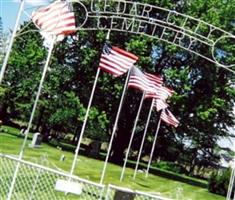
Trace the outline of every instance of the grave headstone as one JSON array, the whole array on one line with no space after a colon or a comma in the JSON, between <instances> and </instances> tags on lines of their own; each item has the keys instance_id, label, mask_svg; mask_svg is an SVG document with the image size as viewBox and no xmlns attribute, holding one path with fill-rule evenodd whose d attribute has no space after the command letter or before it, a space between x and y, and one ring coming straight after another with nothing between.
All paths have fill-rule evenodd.
<instances>
[{"instance_id":1,"label":"grave headstone","mask_svg":"<svg viewBox=\"0 0 235 200\"><path fill-rule=\"evenodd\" d=\"M88 152L90 156L97 158L99 155L101 147L101 142L99 141L94 141L96 140L93 141L90 143L88 148L89 148Z\"/></svg>"},{"instance_id":2,"label":"grave headstone","mask_svg":"<svg viewBox=\"0 0 235 200\"><path fill-rule=\"evenodd\" d=\"M37 148L41 146L42 140L42 135L39 133L35 133L32 140L31 144L29 146L32 148Z\"/></svg>"},{"instance_id":3,"label":"grave headstone","mask_svg":"<svg viewBox=\"0 0 235 200\"><path fill-rule=\"evenodd\" d=\"M61 155L60 160L61 161L65 161L66 158L65 155Z\"/></svg>"},{"instance_id":4,"label":"grave headstone","mask_svg":"<svg viewBox=\"0 0 235 200\"><path fill-rule=\"evenodd\" d=\"M114 198L114 200L134 200L135 196L135 195L136 194L131 191L126 191L116 190Z\"/></svg>"}]
</instances>

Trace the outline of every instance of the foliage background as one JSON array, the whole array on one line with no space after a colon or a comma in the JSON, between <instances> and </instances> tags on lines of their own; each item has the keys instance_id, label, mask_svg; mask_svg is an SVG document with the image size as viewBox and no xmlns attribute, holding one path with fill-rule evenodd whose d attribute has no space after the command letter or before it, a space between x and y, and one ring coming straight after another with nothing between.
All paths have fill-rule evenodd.
<instances>
[{"instance_id":1,"label":"foliage background","mask_svg":"<svg viewBox=\"0 0 235 200\"><path fill-rule=\"evenodd\" d=\"M138 64L142 70L154 73L160 73L164 78L166 85L171 87L178 93L170 99L171 110L181 122L179 128L175 129L164 125L161 128L154 156L155 160L169 161L180 165L182 173L193 175L203 176L208 169L218 166L221 154L220 148L217 143L220 138L229 136L229 127L234 126L234 116L233 111L235 93L233 74L181 49L172 46L143 36L111 32L111 43L127 50L139 56L140 60ZM69 134L74 135L71 142L76 143L79 134L86 109L103 45L105 41L106 31L91 31L87 32L79 31L77 36L70 36L56 46L44 86L34 122L34 130L40 130L46 139L51 133L56 137ZM28 120L47 53L39 33L35 32L29 32L16 39L8 65L4 84L0 89L0 118L6 124L16 123L21 126L25 125ZM108 141L114 122L125 76L116 79L105 73L101 73L95 95L85 136L97 140ZM235 0L229 0L196 0L192 1L176 0L145 0L144 2L178 11L206 21L234 33ZM116 163L122 162L124 152L127 146L140 99L141 92L128 89L113 147L112 161ZM135 151L139 146L150 103L146 100L141 116L132 150L135 158ZM147 141L144 147L144 156L149 154L158 116L156 112L151 120ZM36 28L31 24L25 31Z\"/></svg>"}]
</instances>

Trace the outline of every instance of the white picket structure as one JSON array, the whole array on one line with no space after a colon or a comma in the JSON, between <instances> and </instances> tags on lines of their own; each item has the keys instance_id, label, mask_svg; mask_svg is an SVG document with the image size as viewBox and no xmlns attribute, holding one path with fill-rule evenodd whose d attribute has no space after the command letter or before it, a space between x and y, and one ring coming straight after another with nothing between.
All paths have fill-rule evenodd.
<instances>
[{"instance_id":1,"label":"white picket structure","mask_svg":"<svg viewBox=\"0 0 235 200\"><path fill-rule=\"evenodd\" d=\"M96 183L74 176L72 176L67 173L62 172L40 165L26 161L10 156L0 154L0 200L6 200L8 195L9 190L12 180L15 168L18 163L20 163L19 172L17 176L13 191L12 200L73 200L77 199L88 200L94 200L101 199L105 186L100 184ZM55 188L56 182L59 180L67 180L81 185L82 191L81 195L77 196L56 191Z\"/></svg>"},{"instance_id":2,"label":"white picket structure","mask_svg":"<svg viewBox=\"0 0 235 200\"><path fill-rule=\"evenodd\" d=\"M16 166L19 164L19 169L11 198L13 200L80 200L111 200L115 198L115 192L121 191L134 194L134 200L172 200L144 192L137 191L112 185L108 185L107 189L104 185L80 178L61 171L55 170L48 167L30 162L29 161L21 160L16 157L4 154L0 154L0 200L6 200L9 192L13 177ZM67 194L63 192L56 191L55 187L58 180L70 181L79 185L81 185L82 191L80 195Z\"/></svg>"}]
</instances>

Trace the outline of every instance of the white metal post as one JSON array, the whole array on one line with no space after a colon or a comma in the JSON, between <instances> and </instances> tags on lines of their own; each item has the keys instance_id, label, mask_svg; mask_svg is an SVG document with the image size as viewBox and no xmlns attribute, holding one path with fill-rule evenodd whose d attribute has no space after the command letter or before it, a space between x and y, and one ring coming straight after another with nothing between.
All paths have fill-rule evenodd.
<instances>
[{"instance_id":1,"label":"white metal post","mask_svg":"<svg viewBox=\"0 0 235 200\"><path fill-rule=\"evenodd\" d=\"M90 108L91 106L95 91L98 79L100 72L100 68L98 68L97 71L95 79L92 90L89 101L88 106L86 112L86 113L83 124L80 134L79 138L75 152L74 158L70 172L70 175L73 175L76 165L76 163L80 147L84 133L86 126L89 115Z\"/></svg>"},{"instance_id":2,"label":"white metal post","mask_svg":"<svg viewBox=\"0 0 235 200\"><path fill-rule=\"evenodd\" d=\"M134 180L136 177L137 172L141 156L142 151L144 144L145 139L147 132L148 127L151 116L152 111L154 103L154 102L153 98L152 101L148 116L144 132L141 144L139 151L137 160L135 169L133 177Z\"/></svg>"},{"instance_id":3,"label":"white metal post","mask_svg":"<svg viewBox=\"0 0 235 200\"><path fill-rule=\"evenodd\" d=\"M100 72L100 68L98 67L95 79L92 90L89 101L86 112L84 120L80 134L79 138L75 152L74 158L73 161L70 172L70 175L73 175L76 165L76 163L80 148L82 140L86 126L89 115L90 108L92 103L96 87ZM110 36L110 34L111 30L108 30L108 32L106 36L106 40L109 40Z\"/></svg>"},{"instance_id":4,"label":"white metal post","mask_svg":"<svg viewBox=\"0 0 235 200\"><path fill-rule=\"evenodd\" d=\"M234 183L235 173L235 160L233 160L232 166L233 164L230 178L230 180L228 188L226 200L231 200L232 196L231 198ZM235 198L235 195L234 196Z\"/></svg>"},{"instance_id":5,"label":"white metal post","mask_svg":"<svg viewBox=\"0 0 235 200\"><path fill-rule=\"evenodd\" d=\"M230 179L227 193L226 200L231 200L232 192L234 184L235 172L235 158L234 156L232 163L232 167L231 167L232 169ZM235 113L235 108L234 106L233 113L234 115ZM235 192L234 195L233 199L235 200Z\"/></svg>"},{"instance_id":6,"label":"white metal post","mask_svg":"<svg viewBox=\"0 0 235 200\"><path fill-rule=\"evenodd\" d=\"M109 198L111 190L110 185L108 185L108 188L107 188L105 200L111 200Z\"/></svg>"},{"instance_id":7,"label":"white metal post","mask_svg":"<svg viewBox=\"0 0 235 200\"><path fill-rule=\"evenodd\" d=\"M143 92L143 93L140 103L139 107L135 121L134 125L130 139L127 150L123 166L122 171L120 178L120 181L122 181L124 177L125 170L128 159L129 154L130 150L133 140L135 132L139 118L139 117L142 107L144 100L144 99L146 92Z\"/></svg>"},{"instance_id":8,"label":"white metal post","mask_svg":"<svg viewBox=\"0 0 235 200\"><path fill-rule=\"evenodd\" d=\"M151 164L153 156L153 155L155 148L158 135L161 123L161 118L159 118L159 119L156 132L155 134L154 141L152 147L150 156L147 168L146 175L146 179L148 177L149 171Z\"/></svg>"},{"instance_id":9,"label":"white metal post","mask_svg":"<svg viewBox=\"0 0 235 200\"><path fill-rule=\"evenodd\" d=\"M46 62L44 67L42 76L40 82L38 90L36 97L31 114L29 122L27 128L25 132L25 137L22 145L21 148L19 155L19 160L22 160L23 155L30 129L32 125L32 123L39 99L41 92L43 84L49 64L53 49L56 39L56 37L55 36L53 40L51 43L48 54ZM7 200L10 200L12 196L16 180L20 165L20 162L18 162L15 170L14 173L10 188L8 195Z\"/></svg>"},{"instance_id":10,"label":"white metal post","mask_svg":"<svg viewBox=\"0 0 235 200\"><path fill-rule=\"evenodd\" d=\"M111 136L109 145L105 160L104 166L102 172L100 182L100 184L103 184L105 174L108 161L111 151L112 145L116 131L119 119L120 114L122 107L125 95L127 88L130 75L131 69L131 67L128 71L128 72L125 83L122 95L119 106L115 121L113 129Z\"/></svg>"},{"instance_id":11,"label":"white metal post","mask_svg":"<svg viewBox=\"0 0 235 200\"><path fill-rule=\"evenodd\" d=\"M4 74L6 70L6 68L10 54L14 40L16 33L18 29L19 23L23 9L24 8L25 0L21 0L20 6L17 17L14 28L8 47L6 54L4 58L3 64L0 72L0 83L1 85L4 75Z\"/></svg>"}]
</instances>

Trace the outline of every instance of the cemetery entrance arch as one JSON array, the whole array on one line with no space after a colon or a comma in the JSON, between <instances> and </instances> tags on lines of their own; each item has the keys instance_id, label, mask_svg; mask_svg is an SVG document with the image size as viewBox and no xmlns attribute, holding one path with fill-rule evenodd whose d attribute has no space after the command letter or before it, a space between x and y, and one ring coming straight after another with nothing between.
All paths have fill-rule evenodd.
<instances>
[{"instance_id":1,"label":"cemetery entrance arch","mask_svg":"<svg viewBox=\"0 0 235 200\"><path fill-rule=\"evenodd\" d=\"M78 30L101 30L125 32L143 35L174 45L203 58L216 65L230 71L230 72L235 73L234 69L235 65L234 61L235 53L235 48L224 48L229 45L233 46L235 43L235 37L233 34L206 22L184 14L179 13L174 10L171 10L147 4L136 2L121 0L69 0L75 4L73 5L76 11L78 22ZM26 168L32 168L33 174L35 169L41 173L41 168L24 162ZM103 191L103 185L95 185L95 190ZM64 176L64 174L59 174L53 171L52 180L55 176ZM84 182L83 184L87 184L87 181L75 180L77 181ZM226 49L233 49L233 52L226 51ZM22 162L21 160L12 159L13 161ZM231 195L230 189L227 196ZM12 184L12 191L14 188L14 184ZM52 172L51 170L45 169L47 171ZM36 182L39 180L36 177ZM11 167L12 170L15 167ZM88 193L92 193L89 190Z\"/></svg>"},{"instance_id":2,"label":"cemetery entrance arch","mask_svg":"<svg viewBox=\"0 0 235 200\"><path fill-rule=\"evenodd\" d=\"M171 10L147 4L136 2L121 0L70 0L75 3L75 8L79 14L78 21L79 30L105 30L126 32L143 35L163 41L172 44L197 55L209 61L234 73L235 73L232 69L235 65L235 61L231 58L235 56L235 52L227 52L224 48L224 44L229 45L235 45L235 36L231 33L199 19ZM227 57L227 59L223 59L223 55ZM208 50L206 53L204 49Z\"/></svg>"},{"instance_id":3,"label":"cemetery entrance arch","mask_svg":"<svg viewBox=\"0 0 235 200\"><path fill-rule=\"evenodd\" d=\"M211 24L191 16L180 13L176 11L148 4L137 2L121 0L71 0L69 1L74 2L75 8L79 14L77 17L79 30L102 30L124 32L143 35L152 38L174 45L194 54L206 60L235 74L235 48L229 48L235 45L235 35ZM230 187L227 195L227 199L230 199L232 192ZM233 185L234 180L230 179L230 186Z\"/></svg>"}]
</instances>

